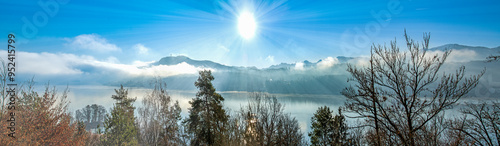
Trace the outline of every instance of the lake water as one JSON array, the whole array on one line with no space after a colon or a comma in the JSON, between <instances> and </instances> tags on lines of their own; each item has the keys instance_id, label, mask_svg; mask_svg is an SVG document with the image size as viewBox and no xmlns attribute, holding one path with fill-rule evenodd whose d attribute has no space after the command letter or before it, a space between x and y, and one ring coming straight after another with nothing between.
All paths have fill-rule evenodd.
<instances>
[{"instance_id":1,"label":"lake water","mask_svg":"<svg viewBox=\"0 0 500 146\"><path fill-rule=\"evenodd\" d=\"M311 123L311 118L318 108L325 105L329 107L336 112L338 107L344 104L345 98L340 95L301 95L279 94L271 94L276 96L279 102L285 105L285 113L289 113L298 120L300 126L307 139L307 132L309 131ZM110 97L115 94L114 90L120 87L106 86L69 86L70 91L67 98L71 101L69 108L71 112L91 104L96 104L103 105L109 111L114 102ZM247 92L218 92L225 98L224 107L230 110L234 113L240 110L240 107L247 105L249 93ZM188 91L168 90L168 93L173 100L178 100L182 109L182 116L185 117L188 115L188 109L190 106L189 102L195 97L197 91ZM138 88L127 88L129 91L129 97L137 97L137 101L133 104L137 107L141 107L142 105L141 101L150 89ZM65 86L58 86L60 92Z\"/></svg>"},{"instance_id":2,"label":"lake water","mask_svg":"<svg viewBox=\"0 0 500 146\"><path fill-rule=\"evenodd\" d=\"M345 98L341 95L307 95L285 94L271 94L276 96L279 102L285 105L285 113L289 113L297 119L306 139L309 140L307 134L310 130L311 118L318 108L325 105L329 107L337 114L337 108L344 104ZM86 105L95 104L103 105L108 111L108 113L114 102L111 96L115 94L114 89L118 89L120 87L108 86L69 86L70 91L67 98L70 100L69 111L73 112L86 106ZM217 91L225 98L224 107L234 113L239 111L241 107L247 105L249 93L247 92L223 92ZM182 111L183 118L188 115L189 102L194 98L197 91L189 91L167 90L172 99L179 101ZM125 87L129 93L129 97L137 97L137 101L133 104L137 107L141 107L143 97L152 90L143 88L131 88ZM463 104L459 104L452 109L446 110L445 117L454 117L461 116L459 110ZM462 103L467 102L478 102L477 98L463 98L459 101ZM349 125L358 123L355 119L349 119L348 117L347 122ZM58 86L58 91L62 91L66 86ZM43 91L44 87L36 87L37 91Z\"/></svg>"}]
</instances>

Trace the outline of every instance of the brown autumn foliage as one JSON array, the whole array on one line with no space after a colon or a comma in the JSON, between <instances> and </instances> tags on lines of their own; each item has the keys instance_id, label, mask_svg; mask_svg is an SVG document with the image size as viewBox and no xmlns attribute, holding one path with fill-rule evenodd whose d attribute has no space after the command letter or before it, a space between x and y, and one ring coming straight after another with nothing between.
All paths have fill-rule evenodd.
<instances>
[{"instance_id":1,"label":"brown autumn foliage","mask_svg":"<svg viewBox=\"0 0 500 146\"><path fill-rule=\"evenodd\" d=\"M51 89L47 86L44 92L38 93L33 90L33 84L31 81L27 88L18 92L16 100L16 105L14 110L7 110L3 111L0 132L2 135L0 137L0 145L83 145L87 138L87 134L83 125L78 126L78 123L71 122L71 116L67 111L68 102L66 99L68 90L65 90L62 95L58 95L55 87ZM9 123L5 121L9 117L10 111L14 111L15 115L15 138L6 136L11 132L6 128Z\"/></svg>"}]
</instances>

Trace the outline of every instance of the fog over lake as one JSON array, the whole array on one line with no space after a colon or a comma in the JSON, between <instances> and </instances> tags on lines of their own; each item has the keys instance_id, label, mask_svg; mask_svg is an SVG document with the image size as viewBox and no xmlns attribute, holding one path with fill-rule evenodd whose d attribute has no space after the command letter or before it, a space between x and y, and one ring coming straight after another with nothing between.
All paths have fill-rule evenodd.
<instances>
[{"instance_id":1,"label":"fog over lake","mask_svg":"<svg viewBox=\"0 0 500 146\"><path fill-rule=\"evenodd\" d=\"M311 118L316 111L321 106L329 106L336 114L338 107L343 105L345 101L345 97L341 95L312 95L290 94L270 94L276 96L279 102L285 105L284 113L289 113L298 120L300 126L305 137L308 139L307 133L309 132L311 123ZM114 89L118 89L120 87L110 86L101 86L84 85L80 86L69 86L70 91L68 94L68 98L71 102L69 106L69 110L73 115L75 110L80 109L88 105L94 104L103 105L106 109L109 112L114 102L111 97L115 93ZM225 98L224 107L233 114L240 111L240 108L247 105L248 101L249 92L244 92L228 91L226 92L218 92ZM195 96L197 91L193 90L189 91L177 90L167 90L173 101L178 100L181 108L182 108L182 115L184 119L188 114L189 103ZM137 109L142 106L142 100L147 93L151 91L151 89L131 87L123 87L128 90L128 97L138 97L134 105ZM452 109L445 112L447 117L455 117L458 115L461 105L459 104ZM474 102L478 100L472 97L460 99L460 103L469 102ZM357 119L347 118L348 124L355 124L356 120ZM66 86L57 86L58 91L62 91ZM37 90L42 90L44 86L40 85L37 85Z\"/></svg>"},{"instance_id":2,"label":"fog over lake","mask_svg":"<svg viewBox=\"0 0 500 146\"><path fill-rule=\"evenodd\" d=\"M345 98L341 95L305 95L283 94L271 94L276 96L279 102L285 105L284 113L290 113L292 117L295 117L298 121L303 133L307 136L306 132L310 130L311 118L318 108L325 105L329 107L337 113L337 108L344 104ZM74 114L74 111L82 108L87 105L96 104L103 105L106 109L109 112L114 102L111 97L116 92L113 90L120 87L108 86L90 86L69 86L70 91L68 94L68 98L71 102L68 109ZM224 107L232 113L239 112L240 108L247 105L248 101L249 92L232 92L218 92L225 98ZM182 115L184 119L188 114L188 109L190 106L189 102L195 97L197 91L168 90L168 93L171 97L173 101L178 100L181 108L182 108ZM129 97L138 97L134 105L137 109L142 106L142 100L147 93L151 91L150 89L140 88L135 88L123 87L129 89L128 94ZM63 91L64 86L57 86L58 91ZM43 85L36 89L39 90L43 89Z\"/></svg>"}]
</instances>

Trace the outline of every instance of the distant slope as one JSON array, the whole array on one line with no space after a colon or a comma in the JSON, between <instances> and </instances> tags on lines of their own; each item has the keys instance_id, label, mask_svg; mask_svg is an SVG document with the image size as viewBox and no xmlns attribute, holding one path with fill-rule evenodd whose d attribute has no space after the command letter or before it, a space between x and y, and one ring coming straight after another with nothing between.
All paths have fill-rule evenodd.
<instances>
[{"instance_id":1,"label":"distant slope","mask_svg":"<svg viewBox=\"0 0 500 146\"><path fill-rule=\"evenodd\" d=\"M198 67L211 68L216 70L213 74L216 79L212 82L218 91L234 91L263 92L289 94L339 94L342 89L352 84L346 81L351 76L346 72L347 64L350 60L359 58L339 56L337 57L338 63L326 69L318 69L317 66L322 60L311 62L306 60L301 62L306 70L295 70L296 63L282 63L270 66L269 68L258 69L254 67L241 67L229 66L206 60L194 60L184 56L168 56L150 65L175 65L184 62L193 66ZM445 45L429 49L431 51L443 51L446 49L450 49L456 52L464 50L474 51L479 56L477 60L473 60L469 62L448 62L443 66L442 70L448 72L453 72L463 65L466 67L467 75L477 74L487 67L486 73L477 89L469 94L473 97L479 97L483 96L488 97L496 95L500 92L500 81L495 78L500 70L498 66L500 62L487 63L481 59L493 54L500 52L500 47L492 48L477 46L476 47L456 44ZM194 83L197 78L197 74L181 75L165 77L164 79L167 83L169 89L180 90L196 90ZM110 83L114 85L124 84L126 86L137 86L146 87L148 81L146 77L139 77L123 82ZM492 94L484 95L479 93L487 93L483 91L493 91Z\"/></svg>"},{"instance_id":2,"label":"distant slope","mask_svg":"<svg viewBox=\"0 0 500 146\"><path fill-rule=\"evenodd\" d=\"M433 50L446 50L444 49L460 50L467 49L479 51L487 51L492 49L493 48L489 48L480 46L471 46L456 44L447 44L445 45L440 46L436 47L430 49Z\"/></svg>"},{"instance_id":3,"label":"distant slope","mask_svg":"<svg viewBox=\"0 0 500 146\"><path fill-rule=\"evenodd\" d=\"M216 63L212 61L204 60L194 60L189 58L185 56L169 56L161 59L157 62L156 62L151 65L175 65L184 62L188 64L192 65L196 67L201 67L217 69L222 69L227 70L236 69L236 67L229 66L223 65L219 63Z\"/></svg>"},{"instance_id":4,"label":"distant slope","mask_svg":"<svg viewBox=\"0 0 500 146\"><path fill-rule=\"evenodd\" d=\"M270 67L266 68L263 69L265 70L270 70L287 69L291 69L295 67L296 63L282 63L275 65L271 65ZM316 62L311 62L307 60L300 62L303 63L305 68L309 67L313 67L317 65L318 63L322 61L322 59L321 59ZM350 60L356 58L352 57L339 56L335 58L340 62L338 63L346 63Z\"/></svg>"},{"instance_id":5,"label":"distant slope","mask_svg":"<svg viewBox=\"0 0 500 146\"><path fill-rule=\"evenodd\" d=\"M444 51L445 49L458 50L456 51L469 50L474 51L478 56L479 58L483 59L487 57L488 56L496 54L500 54L500 46L495 48L490 48L479 46L469 46L457 44L447 44L445 45L440 46L432 48L428 49L430 50L437 50Z\"/></svg>"}]
</instances>

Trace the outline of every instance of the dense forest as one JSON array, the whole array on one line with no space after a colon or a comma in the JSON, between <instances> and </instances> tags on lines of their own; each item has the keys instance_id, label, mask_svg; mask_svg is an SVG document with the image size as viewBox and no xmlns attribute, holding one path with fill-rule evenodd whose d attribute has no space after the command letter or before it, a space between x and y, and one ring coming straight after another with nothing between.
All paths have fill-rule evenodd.
<instances>
[{"instance_id":1,"label":"dense forest","mask_svg":"<svg viewBox=\"0 0 500 146\"><path fill-rule=\"evenodd\" d=\"M326 105L311 114L311 131L307 133L301 130L297 120L289 113L284 112L284 105L277 100L276 96L263 92L253 92L248 95L248 104L242 106L236 111L231 111L223 106L224 97L219 94L212 83L215 79L210 70L200 71L194 85L198 91L189 103L188 116L182 117L179 102L172 99L167 92L167 82L160 78L155 78L151 89L144 97L142 101L136 101L137 97L129 97L128 90L121 86L111 97L115 102L110 110L96 103L77 110L72 115L68 109L68 89L58 95L57 88L47 85L43 92L35 92L33 80L17 88L16 93L8 92L6 88L1 89L2 104L0 145L232 145L322 145L463 145L500 145L500 104L496 101L480 101L472 103L464 103L465 107L458 109L462 114L452 118L444 117L444 111L453 108L476 87L485 71L475 75L466 76L464 66L457 68L455 72L443 74L440 70L451 51L447 50L442 54L434 55L426 54L429 44L429 35L425 34L422 42L417 42L405 35L407 51L401 51L394 41L386 46L376 45L372 46L369 64L365 66L348 65L347 70L350 74L349 82L353 83L340 92L347 99L343 107L332 109ZM342 81L325 78L318 84L329 84ZM304 89L295 83L286 93ZM360 123L348 123L346 119L359 119ZM487 61L498 61L498 56L490 56ZM3 79L0 86L5 87L7 82ZM279 86L279 83L269 83L268 86ZM143 104L138 109L134 104Z\"/></svg>"}]
</instances>

